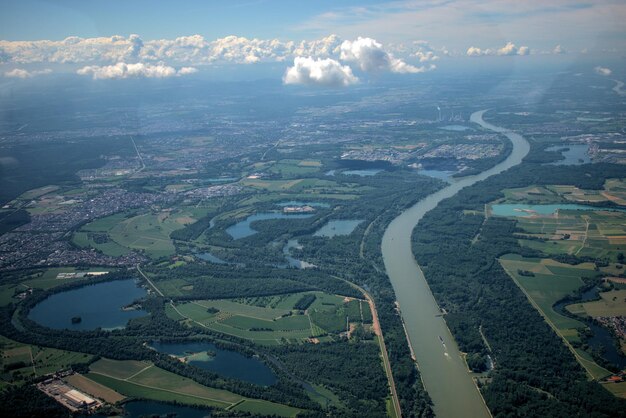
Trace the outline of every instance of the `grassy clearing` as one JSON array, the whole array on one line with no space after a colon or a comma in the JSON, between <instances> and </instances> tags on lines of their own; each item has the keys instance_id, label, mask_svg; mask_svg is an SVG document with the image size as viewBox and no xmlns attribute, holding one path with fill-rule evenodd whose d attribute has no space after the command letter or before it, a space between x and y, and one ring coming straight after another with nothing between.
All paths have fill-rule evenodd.
<instances>
[{"instance_id":1,"label":"grassy clearing","mask_svg":"<svg viewBox=\"0 0 626 418\"><path fill-rule=\"evenodd\" d=\"M116 256L122 255L131 250L139 250L154 258L172 255L175 250L173 243L169 236L174 231L194 222L200 217L206 214L207 210L203 208L185 208L174 210L165 210L137 215L130 213L120 213L96 220L82 227L72 238L74 243L82 247L91 247L96 248L109 255Z\"/></svg>"},{"instance_id":2,"label":"grassy clearing","mask_svg":"<svg viewBox=\"0 0 626 418\"><path fill-rule=\"evenodd\" d=\"M0 366L3 368L7 367L12 370L5 374L0 381L0 388L11 382L16 383L20 383L29 378L40 376L62 370L68 369L71 365L90 361L93 357L87 354L31 345L23 344L9 339L5 337L0 336L0 349L1 357ZM23 367L16 367L19 365Z\"/></svg>"},{"instance_id":3,"label":"grassy clearing","mask_svg":"<svg viewBox=\"0 0 626 418\"><path fill-rule=\"evenodd\" d=\"M125 380L151 365L149 362L130 360L121 361L102 358L90 366L90 370L95 373L102 374L118 379Z\"/></svg>"},{"instance_id":4,"label":"grassy clearing","mask_svg":"<svg viewBox=\"0 0 626 418\"><path fill-rule=\"evenodd\" d=\"M572 310L584 315L588 315L592 317L603 317L626 316L626 290L616 290L600 293L601 300L573 305Z\"/></svg>"},{"instance_id":5,"label":"grassy clearing","mask_svg":"<svg viewBox=\"0 0 626 418\"><path fill-rule=\"evenodd\" d=\"M250 340L260 344L273 345L288 342L300 342L309 338L339 333L347 330L347 322L356 323L371 322L371 313L367 304L362 304L357 300L347 300L340 296L316 292L303 292L294 294L227 300L201 300L183 303L166 309L166 313L170 318L181 321L188 325L204 327L222 333ZM294 305L306 294L315 294L315 301L304 311L294 310Z\"/></svg>"},{"instance_id":6,"label":"grassy clearing","mask_svg":"<svg viewBox=\"0 0 626 418\"><path fill-rule=\"evenodd\" d=\"M248 398L234 393L201 385L188 378L182 377L154 366L148 363L135 361L121 361L102 359L91 366L91 372L86 375L88 379L129 397L134 397L158 401L167 401L193 405L204 405L225 408L247 404L239 410L262 414L272 413L281 416L292 417L302 410L288 406L267 401Z\"/></svg>"},{"instance_id":7,"label":"grassy clearing","mask_svg":"<svg viewBox=\"0 0 626 418\"><path fill-rule=\"evenodd\" d=\"M626 398L626 382L621 382L619 383L611 383L603 384L603 388L604 387L616 396L623 398Z\"/></svg>"}]
</instances>

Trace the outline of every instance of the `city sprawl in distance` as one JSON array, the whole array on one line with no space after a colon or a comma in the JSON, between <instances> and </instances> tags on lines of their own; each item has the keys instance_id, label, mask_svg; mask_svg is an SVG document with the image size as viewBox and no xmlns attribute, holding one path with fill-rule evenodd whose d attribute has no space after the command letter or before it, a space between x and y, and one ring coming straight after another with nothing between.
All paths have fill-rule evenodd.
<instances>
[{"instance_id":1,"label":"city sprawl in distance","mask_svg":"<svg viewBox=\"0 0 626 418\"><path fill-rule=\"evenodd\" d=\"M0 3L0 417L380 417L401 418L626 417L626 3L611 0L523 2L506 0L291 2L275 0L218 2L30 1Z\"/></svg>"}]
</instances>

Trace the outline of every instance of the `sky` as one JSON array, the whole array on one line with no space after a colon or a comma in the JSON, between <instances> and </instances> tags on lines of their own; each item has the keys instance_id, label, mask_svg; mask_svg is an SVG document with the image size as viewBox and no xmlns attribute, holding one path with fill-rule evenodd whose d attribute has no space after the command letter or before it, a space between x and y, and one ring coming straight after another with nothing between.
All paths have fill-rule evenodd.
<instances>
[{"instance_id":1,"label":"sky","mask_svg":"<svg viewBox=\"0 0 626 418\"><path fill-rule=\"evenodd\" d=\"M0 74L10 78L24 79L47 75L62 70L94 78L177 77L195 74L210 66L233 64L285 63L282 77L285 84L320 84L346 87L358 83L364 73L385 72L401 74L419 74L435 70L451 58L481 59L499 57L503 60L533 56L558 56L565 60L583 53L622 61L626 55L626 4L623 0L415 0L383 1L378 0L316 1L252 0L204 1L93 0L19 1L0 0Z\"/></svg>"}]
</instances>

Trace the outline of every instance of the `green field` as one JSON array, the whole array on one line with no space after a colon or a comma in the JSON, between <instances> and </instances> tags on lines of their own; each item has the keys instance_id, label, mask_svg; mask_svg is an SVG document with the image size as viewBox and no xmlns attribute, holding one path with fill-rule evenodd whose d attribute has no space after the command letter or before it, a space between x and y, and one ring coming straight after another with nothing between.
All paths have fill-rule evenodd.
<instances>
[{"instance_id":1,"label":"green field","mask_svg":"<svg viewBox=\"0 0 626 418\"><path fill-rule=\"evenodd\" d=\"M623 290L616 290L600 293L601 300L571 305L567 307L570 312L584 316L601 317L626 316L626 290L622 289Z\"/></svg>"},{"instance_id":2,"label":"green field","mask_svg":"<svg viewBox=\"0 0 626 418\"><path fill-rule=\"evenodd\" d=\"M206 208L185 208L159 211L135 215L131 213L120 213L99 219L84 226L72 237L73 243L81 247L93 247L108 255L119 256L127 253L131 250L143 251L152 258L156 258L173 255L175 251L174 245L169 236L172 232L196 221L200 217L208 213Z\"/></svg>"},{"instance_id":3,"label":"green field","mask_svg":"<svg viewBox=\"0 0 626 418\"><path fill-rule=\"evenodd\" d=\"M1 359L3 370L6 366L11 369L9 373L4 373L0 381L0 388L4 388L11 383L20 383L27 379L52 373L61 370L68 369L72 364L89 362L93 357L87 354L30 345L23 344L0 336L0 352L3 354ZM24 367L15 367L20 362L24 364Z\"/></svg>"},{"instance_id":4,"label":"green field","mask_svg":"<svg viewBox=\"0 0 626 418\"><path fill-rule=\"evenodd\" d=\"M548 255L561 254L570 254L583 257L602 258L615 262L619 253L626 252L626 212L607 211L599 207L596 211L584 211L562 210L556 215L539 215L516 217L517 225L524 231L517 234L520 244L543 252ZM585 190L566 185L534 186L504 190L505 202L510 203L545 204L562 203L602 203L622 205L626 206L626 181L618 179L610 179L605 182L603 190Z\"/></svg>"},{"instance_id":5,"label":"green field","mask_svg":"<svg viewBox=\"0 0 626 418\"><path fill-rule=\"evenodd\" d=\"M554 311L552 307L557 301L574 292L584 284L581 277L593 277L597 275L593 263L584 263L573 266L556 262L550 259L534 259L524 258L517 255L505 255L499 259L502 266L524 292L532 303L547 321L563 339L569 343L576 343L581 341L578 331L587 327L583 322L564 316ZM570 344L570 349L575 352L577 358L594 379L598 379L608 376L610 372L597 365L588 354L579 349L575 350ZM521 275L520 271L531 272L534 276Z\"/></svg>"},{"instance_id":6,"label":"green field","mask_svg":"<svg viewBox=\"0 0 626 418\"><path fill-rule=\"evenodd\" d=\"M170 318L181 321L188 325L202 327L226 334L248 339L260 344L273 345L288 342L297 342L328 334L336 334L347 330L347 322L358 323L371 321L371 314L368 304L357 300L346 300L342 297L321 292L304 292L295 294L228 300L200 300L167 306L166 313ZM305 312L294 310L294 306L305 294L315 294L315 300Z\"/></svg>"},{"instance_id":7,"label":"green field","mask_svg":"<svg viewBox=\"0 0 626 418\"><path fill-rule=\"evenodd\" d=\"M300 410L296 408L267 401L248 398L223 390L200 385L192 380L161 369L149 363L134 361L121 361L102 359L91 365L87 378L127 396L159 401L179 402L185 404L213 406L223 408L235 407L234 409L262 414L271 412L279 416L291 417L296 415Z\"/></svg>"}]
</instances>

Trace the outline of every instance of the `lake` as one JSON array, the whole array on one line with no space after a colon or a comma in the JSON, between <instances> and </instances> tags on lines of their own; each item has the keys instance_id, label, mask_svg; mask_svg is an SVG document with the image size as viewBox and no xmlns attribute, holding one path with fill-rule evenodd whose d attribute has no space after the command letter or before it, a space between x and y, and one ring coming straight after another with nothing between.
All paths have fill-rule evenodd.
<instances>
[{"instance_id":1,"label":"lake","mask_svg":"<svg viewBox=\"0 0 626 418\"><path fill-rule=\"evenodd\" d=\"M536 215L553 215L559 210L597 211L625 211L624 209L616 208L606 208L594 206L574 204L541 204L537 205L519 204L496 204L491 206L491 211L492 215L510 217L526 217Z\"/></svg>"},{"instance_id":2,"label":"lake","mask_svg":"<svg viewBox=\"0 0 626 418\"><path fill-rule=\"evenodd\" d=\"M157 351L180 357L187 357L187 364L203 369L208 370L222 376L240 380L259 385L268 386L276 383L277 379L273 372L267 365L257 358L251 357L247 357L235 351L217 348L214 344L207 342L162 342L154 341L149 345ZM215 355L207 355L207 351L208 351Z\"/></svg>"},{"instance_id":3,"label":"lake","mask_svg":"<svg viewBox=\"0 0 626 418\"><path fill-rule=\"evenodd\" d=\"M372 176L373 176L385 170L381 169L362 169L360 170L346 170L341 172L340 174L345 175L354 175L363 177Z\"/></svg>"},{"instance_id":4,"label":"lake","mask_svg":"<svg viewBox=\"0 0 626 418\"><path fill-rule=\"evenodd\" d=\"M304 219L313 216L312 214L286 214L279 212L268 212L266 213L261 213L248 216L245 220L239 222L227 228L226 231L233 239L241 239L258 233L258 231L252 229L251 225L253 222L266 220L279 219Z\"/></svg>"},{"instance_id":5,"label":"lake","mask_svg":"<svg viewBox=\"0 0 626 418\"><path fill-rule=\"evenodd\" d=\"M353 232L356 227L365 220L331 220L321 228L312 235L316 236L327 237L332 237L342 235L348 235Z\"/></svg>"},{"instance_id":6,"label":"lake","mask_svg":"<svg viewBox=\"0 0 626 418\"><path fill-rule=\"evenodd\" d=\"M194 408L189 406L175 405L160 402L139 400L128 402L123 405L124 409L124 418L160 417L162 416L173 417L198 418L211 417L211 411L207 409Z\"/></svg>"},{"instance_id":7,"label":"lake","mask_svg":"<svg viewBox=\"0 0 626 418\"><path fill-rule=\"evenodd\" d=\"M95 284L56 293L37 304L28 314L28 318L43 326L55 329L84 330L92 330L99 328L107 330L124 328L129 320L135 318L147 315L144 310L122 310L122 307L126 306L138 299L144 298L147 294L146 290L138 285L135 279L126 279ZM72 323L72 317L81 317L81 323Z\"/></svg>"},{"instance_id":8,"label":"lake","mask_svg":"<svg viewBox=\"0 0 626 418\"><path fill-rule=\"evenodd\" d=\"M549 147L544 150L549 151L560 151L561 155L565 157L565 159L554 162L548 163L551 165L579 165L583 164L592 163L588 153L589 149L589 145L585 144L578 144L574 145L568 144L563 144L565 145L560 145Z\"/></svg>"},{"instance_id":9,"label":"lake","mask_svg":"<svg viewBox=\"0 0 626 418\"><path fill-rule=\"evenodd\" d=\"M302 249L302 245L298 241L297 239L289 239L283 249L283 253L289 265L289 266L300 269L313 268L318 266L311 263L301 260L299 260L291 256L291 249Z\"/></svg>"}]
</instances>

